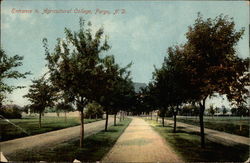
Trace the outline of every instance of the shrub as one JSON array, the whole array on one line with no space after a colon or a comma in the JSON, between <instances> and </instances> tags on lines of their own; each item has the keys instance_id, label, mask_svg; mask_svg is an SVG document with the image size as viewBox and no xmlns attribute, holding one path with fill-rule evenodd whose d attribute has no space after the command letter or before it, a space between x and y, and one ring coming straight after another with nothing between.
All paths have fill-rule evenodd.
<instances>
[{"instance_id":1,"label":"shrub","mask_svg":"<svg viewBox=\"0 0 250 163\"><path fill-rule=\"evenodd\" d=\"M91 102L93 103L90 103L86 106L85 115L86 118L102 118L103 116L103 112L104 114L102 106L95 102Z\"/></svg>"},{"instance_id":2,"label":"shrub","mask_svg":"<svg viewBox=\"0 0 250 163\"><path fill-rule=\"evenodd\" d=\"M21 119L22 117L20 107L16 106L18 105L15 105L11 106L3 106L0 110L0 116L1 114L4 118L15 119Z\"/></svg>"}]
</instances>

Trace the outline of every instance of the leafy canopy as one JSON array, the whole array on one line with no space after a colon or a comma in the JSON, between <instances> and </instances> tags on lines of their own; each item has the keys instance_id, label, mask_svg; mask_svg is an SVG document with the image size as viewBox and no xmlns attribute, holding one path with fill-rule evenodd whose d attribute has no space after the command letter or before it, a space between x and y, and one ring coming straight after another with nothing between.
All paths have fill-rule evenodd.
<instances>
[{"instance_id":1,"label":"leafy canopy","mask_svg":"<svg viewBox=\"0 0 250 163\"><path fill-rule=\"evenodd\" d=\"M22 56L17 55L10 57L8 56L2 48L0 48L0 108L1 106L3 101L6 97L7 92L8 93L10 93L15 89L20 88L24 88L21 86L13 86L9 85L5 82L7 78L8 79L12 79L25 78L26 76L27 75L31 73L29 72L22 73L15 69L18 67L22 66L22 62L23 58Z\"/></svg>"},{"instance_id":2,"label":"leafy canopy","mask_svg":"<svg viewBox=\"0 0 250 163\"><path fill-rule=\"evenodd\" d=\"M248 92L245 86L249 84L249 76L248 67L249 59L242 59L237 56L237 52L235 48L238 42L241 38L244 32L243 28L238 31L235 30L235 25L234 21L226 16L220 15L214 19L208 18L205 21L199 13L198 16L193 26L190 26L186 36L188 41L184 46L184 63L186 71L190 74L187 79L190 83L192 93L190 97L197 101L203 100L210 96L215 95L213 93L226 94L229 100L238 104L244 102L246 98L246 93Z\"/></svg>"},{"instance_id":3,"label":"leafy canopy","mask_svg":"<svg viewBox=\"0 0 250 163\"><path fill-rule=\"evenodd\" d=\"M28 98L31 103L29 106L34 112L42 113L47 107L51 107L54 106L54 102L56 98L57 91L55 87L51 86L48 80L44 79L44 77L41 78L36 80L32 80L32 84L30 87L28 94L24 95L24 97Z\"/></svg>"},{"instance_id":4,"label":"leafy canopy","mask_svg":"<svg viewBox=\"0 0 250 163\"><path fill-rule=\"evenodd\" d=\"M107 51L110 47L107 42L107 38L103 39L104 32L102 27L93 36L91 29L91 23L89 22L86 29L85 20L80 19L80 30L76 32L73 32L69 29L65 28L65 39L58 39L57 44L53 53L49 53L46 39L43 40L46 53L46 58L48 62L48 67L50 71L50 76L52 83L62 91L67 94L71 97L72 101L76 101L78 106L81 105L81 110L83 105L85 105L91 100L95 99L95 92L99 91L96 88L99 83L97 83L100 74L104 67L100 63L101 58L100 55L102 52ZM80 107L77 108L80 109Z\"/></svg>"}]
</instances>

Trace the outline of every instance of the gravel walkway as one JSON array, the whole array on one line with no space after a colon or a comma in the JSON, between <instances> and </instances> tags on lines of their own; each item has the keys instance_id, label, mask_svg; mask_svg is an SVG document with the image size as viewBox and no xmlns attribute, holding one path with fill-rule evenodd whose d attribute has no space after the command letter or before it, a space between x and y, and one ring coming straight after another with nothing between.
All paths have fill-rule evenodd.
<instances>
[{"instance_id":1,"label":"gravel walkway","mask_svg":"<svg viewBox=\"0 0 250 163\"><path fill-rule=\"evenodd\" d=\"M114 146L109 152L101 161L108 162L183 162L174 152L163 138L151 128L149 124L142 119L133 117L133 119L131 123L120 137Z\"/></svg>"}]
</instances>

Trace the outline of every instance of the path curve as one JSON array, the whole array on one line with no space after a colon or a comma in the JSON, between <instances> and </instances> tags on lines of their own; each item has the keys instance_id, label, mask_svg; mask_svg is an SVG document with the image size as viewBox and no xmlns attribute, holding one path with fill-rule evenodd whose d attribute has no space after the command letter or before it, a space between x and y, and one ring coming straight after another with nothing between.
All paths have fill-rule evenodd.
<instances>
[{"instance_id":1,"label":"path curve","mask_svg":"<svg viewBox=\"0 0 250 163\"><path fill-rule=\"evenodd\" d=\"M0 143L0 147L1 153L2 151L4 155L7 155L19 150L22 150L35 147L43 147L41 146L49 147L53 146L59 143L67 141L80 136L80 125L78 126L72 127L59 130L31 136L16 139L2 142ZM86 137L98 132L104 129L105 121L106 120L100 120L102 121L98 121L90 123L84 125L85 133L84 137ZM113 123L113 118L109 118L109 126L114 124Z\"/></svg>"},{"instance_id":2,"label":"path curve","mask_svg":"<svg viewBox=\"0 0 250 163\"><path fill-rule=\"evenodd\" d=\"M230 145L229 144L233 145L238 144L242 144L250 146L250 138L249 138L242 136L232 134L224 132L211 129L205 128L204 127L205 137L211 141L212 141L226 145ZM180 122L179 123L177 119L177 129L178 127L182 130L194 132L200 132L200 127L198 126L193 125L185 123ZM165 124L173 126L174 121L172 120L165 120ZM160 121L162 121L161 119Z\"/></svg>"},{"instance_id":3,"label":"path curve","mask_svg":"<svg viewBox=\"0 0 250 163\"><path fill-rule=\"evenodd\" d=\"M101 160L104 162L183 162L181 158L176 155L173 150L161 136L150 127L150 125L142 119L140 118L133 117L131 122L124 132L119 138L116 143L106 156Z\"/></svg>"}]
</instances>

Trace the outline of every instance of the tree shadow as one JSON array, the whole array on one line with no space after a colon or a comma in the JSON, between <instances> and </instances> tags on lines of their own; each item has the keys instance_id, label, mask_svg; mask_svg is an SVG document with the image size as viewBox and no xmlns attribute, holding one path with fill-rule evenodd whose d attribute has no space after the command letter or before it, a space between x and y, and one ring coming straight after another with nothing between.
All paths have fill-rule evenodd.
<instances>
[{"instance_id":1,"label":"tree shadow","mask_svg":"<svg viewBox=\"0 0 250 163\"><path fill-rule=\"evenodd\" d=\"M109 132L117 132L117 130L115 129L109 129L106 131L104 130L100 131L106 133Z\"/></svg>"},{"instance_id":2,"label":"tree shadow","mask_svg":"<svg viewBox=\"0 0 250 163\"><path fill-rule=\"evenodd\" d=\"M124 124L117 124L114 126L124 126Z\"/></svg>"}]
</instances>

